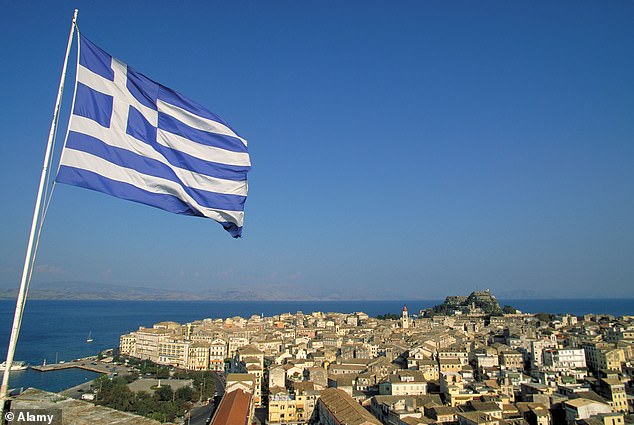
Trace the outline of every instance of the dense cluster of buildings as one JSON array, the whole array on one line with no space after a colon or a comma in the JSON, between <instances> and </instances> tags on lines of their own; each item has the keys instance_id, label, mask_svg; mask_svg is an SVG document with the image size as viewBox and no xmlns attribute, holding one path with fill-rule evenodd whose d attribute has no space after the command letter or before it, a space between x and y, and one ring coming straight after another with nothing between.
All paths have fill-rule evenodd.
<instances>
[{"instance_id":1,"label":"dense cluster of buildings","mask_svg":"<svg viewBox=\"0 0 634 425\"><path fill-rule=\"evenodd\" d=\"M561 316L555 318L516 313L497 316L487 315L475 308L471 311L428 317L418 314L413 319L405 307L399 320L380 320L363 313L290 313L269 317L209 319L183 324L165 322L121 336L121 354L189 370L216 370L225 374L227 395L240 390L240 400L249 397L242 414L255 415L268 424L369 424L416 425L437 423L464 425L557 425L562 424L623 425L634 410L632 386L634 371L634 318L588 315L583 317Z\"/></svg>"}]
</instances>

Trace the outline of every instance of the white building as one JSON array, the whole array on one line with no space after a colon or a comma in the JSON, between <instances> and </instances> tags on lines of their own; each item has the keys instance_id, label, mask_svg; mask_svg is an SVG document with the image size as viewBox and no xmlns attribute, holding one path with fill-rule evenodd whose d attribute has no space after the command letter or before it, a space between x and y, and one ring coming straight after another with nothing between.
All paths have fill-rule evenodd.
<instances>
[{"instance_id":1,"label":"white building","mask_svg":"<svg viewBox=\"0 0 634 425\"><path fill-rule=\"evenodd\" d=\"M566 422L569 424L575 424L578 419L586 419L599 414L612 413L611 407L607 404L596 401L583 398L579 398L575 399L569 400L563 403L566 416Z\"/></svg>"},{"instance_id":2,"label":"white building","mask_svg":"<svg viewBox=\"0 0 634 425\"><path fill-rule=\"evenodd\" d=\"M407 307L405 306L404 306L402 311L401 324L402 328L405 329L409 329L411 325Z\"/></svg>"},{"instance_id":3,"label":"white building","mask_svg":"<svg viewBox=\"0 0 634 425\"><path fill-rule=\"evenodd\" d=\"M547 349L543 351L543 360L544 366L559 369L569 369L586 368L586 358L584 349L580 348L566 348L564 349Z\"/></svg>"},{"instance_id":4,"label":"white building","mask_svg":"<svg viewBox=\"0 0 634 425\"><path fill-rule=\"evenodd\" d=\"M410 376L405 376L391 375L387 380L379 383L379 393L382 395L423 395L427 394L427 382L418 378Z\"/></svg>"}]
</instances>

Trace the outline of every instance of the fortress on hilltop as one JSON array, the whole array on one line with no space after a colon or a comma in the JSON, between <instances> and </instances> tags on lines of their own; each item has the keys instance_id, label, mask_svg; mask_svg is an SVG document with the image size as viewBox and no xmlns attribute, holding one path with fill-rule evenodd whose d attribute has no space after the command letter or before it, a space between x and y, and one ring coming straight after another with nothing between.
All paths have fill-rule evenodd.
<instances>
[{"instance_id":1,"label":"fortress on hilltop","mask_svg":"<svg viewBox=\"0 0 634 425\"><path fill-rule=\"evenodd\" d=\"M451 315L502 315L506 309L501 308L495 296L491 293L489 289L482 291L474 291L468 296L447 296L443 303L427 310L430 314Z\"/></svg>"}]
</instances>

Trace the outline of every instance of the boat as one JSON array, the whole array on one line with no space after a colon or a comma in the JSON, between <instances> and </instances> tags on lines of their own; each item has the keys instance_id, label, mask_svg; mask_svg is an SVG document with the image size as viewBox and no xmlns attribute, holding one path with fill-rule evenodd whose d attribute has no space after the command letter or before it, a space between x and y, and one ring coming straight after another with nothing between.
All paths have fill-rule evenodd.
<instances>
[{"instance_id":1,"label":"boat","mask_svg":"<svg viewBox=\"0 0 634 425\"><path fill-rule=\"evenodd\" d=\"M26 370L29 366L26 362L22 361L16 361L14 362L13 362L11 367L11 371L22 370ZM2 362L1 364L0 362L0 371L2 371L6 370L6 362Z\"/></svg>"},{"instance_id":2,"label":"boat","mask_svg":"<svg viewBox=\"0 0 634 425\"><path fill-rule=\"evenodd\" d=\"M91 332L89 332L88 338L86 340L87 343L90 343L94 341L94 340L91 335Z\"/></svg>"}]
</instances>

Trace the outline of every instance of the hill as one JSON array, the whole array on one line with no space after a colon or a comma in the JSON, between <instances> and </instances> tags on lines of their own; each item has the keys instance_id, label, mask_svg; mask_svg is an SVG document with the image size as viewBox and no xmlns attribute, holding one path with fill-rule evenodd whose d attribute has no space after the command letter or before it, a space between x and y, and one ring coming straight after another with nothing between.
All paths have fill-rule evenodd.
<instances>
[{"instance_id":1,"label":"hill","mask_svg":"<svg viewBox=\"0 0 634 425\"><path fill-rule=\"evenodd\" d=\"M427 311L432 315L453 315L468 314L473 315L477 314L486 315L501 315L505 313L515 313L515 309L509 306L500 307L496 298L488 289L484 291L474 291L468 296L448 296L443 303L435 306Z\"/></svg>"}]
</instances>

